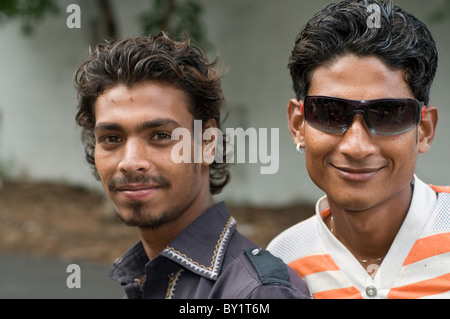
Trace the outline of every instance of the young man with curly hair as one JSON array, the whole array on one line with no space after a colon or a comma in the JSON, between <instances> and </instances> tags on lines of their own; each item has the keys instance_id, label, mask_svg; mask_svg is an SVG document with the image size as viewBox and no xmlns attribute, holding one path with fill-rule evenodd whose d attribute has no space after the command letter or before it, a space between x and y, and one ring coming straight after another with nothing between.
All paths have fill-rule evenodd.
<instances>
[{"instance_id":1,"label":"young man with curly hair","mask_svg":"<svg viewBox=\"0 0 450 319\"><path fill-rule=\"evenodd\" d=\"M306 298L310 296L305 283L278 258L259 248L236 230L236 223L223 202L215 204L212 195L220 192L230 178L226 161L216 156L214 161L180 161L173 158L173 148L179 141L171 137L178 128L191 133L181 137L190 141L191 149L182 148L192 156L199 150L201 154L212 143L196 135L194 121L202 121L202 132L212 128L220 129L220 111L224 102L220 84L221 75L214 69L216 63L209 63L203 51L190 44L189 40L175 42L163 33L155 37L132 37L98 45L89 58L77 71L75 81L79 101L76 119L81 128L88 162L93 166L95 175L100 179L107 194L115 206L120 217L126 224L136 227L141 240L117 260L109 276L122 285L128 298ZM187 154L178 154L185 159ZM221 153L226 159L226 151Z\"/></svg>"}]
</instances>

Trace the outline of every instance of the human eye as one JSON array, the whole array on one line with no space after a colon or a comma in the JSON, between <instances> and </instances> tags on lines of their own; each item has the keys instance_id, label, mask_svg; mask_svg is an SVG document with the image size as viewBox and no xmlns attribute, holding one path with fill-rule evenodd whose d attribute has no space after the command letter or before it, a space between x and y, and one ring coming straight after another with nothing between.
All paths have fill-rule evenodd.
<instances>
[{"instance_id":1,"label":"human eye","mask_svg":"<svg viewBox=\"0 0 450 319\"><path fill-rule=\"evenodd\" d=\"M167 132L161 131L159 131L152 134L151 139L152 140L162 141L171 140L171 134Z\"/></svg>"},{"instance_id":2,"label":"human eye","mask_svg":"<svg viewBox=\"0 0 450 319\"><path fill-rule=\"evenodd\" d=\"M112 145L117 144L122 142L122 140L119 136L115 135L104 135L106 136L101 136L98 140L99 143L106 145Z\"/></svg>"}]
</instances>

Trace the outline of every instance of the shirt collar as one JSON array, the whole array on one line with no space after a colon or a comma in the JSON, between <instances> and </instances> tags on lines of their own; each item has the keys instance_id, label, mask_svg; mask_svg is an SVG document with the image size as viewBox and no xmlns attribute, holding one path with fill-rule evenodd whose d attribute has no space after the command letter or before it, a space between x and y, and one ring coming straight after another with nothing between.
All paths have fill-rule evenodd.
<instances>
[{"instance_id":1,"label":"shirt collar","mask_svg":"<svg viewBox=\"0 0 450 319\"><path fill-rule=\"evenodd\" d=\"M190 224L165 248L157 258L164 257L177 263L188 269L192 272L209 279L216 280L223 262L223 256L229 243L229 241L236 228L236 221L230 214L224 202L220 202L209 209ZM145 271L145 266L149 260L140 241L133 246L119 258L115 262L114 267L110 272L109 277L119 282L124 283L133 281L143 275Z\"/></svg>"},{"instance_id":2,"label":"shirt collar","mask_svg":"<svg viewBox=\"0 0 450 319\"><path fill-rule=\"evenodd\" d=\"M427 218L429 214L433 211L437 201L436 193L427 185L422 181L414 174L414 177L411 184L415 186L414 187L413 194L410 207L407 215L411 215L411 212L422 211L428 212L428 214L421 214L421 222L424 222ZM323 215L326 210L329 209L329 205L328 200L326 194L317 201L315 208L316 215L322 220L323 218L328 216L328 214Z\"/></svg>"},{"instance_id":3,"label":"shirt collar","mask_svg":"<svg viewBox=\"0 0 450 319\"><path fill-rule=\"evenodd\" d=\"M145 272L145 264L150 260L146 254L141 242L139 241L125 252L123 255L115 260L113 269L109 272L108 277L118 282L123 285L130 283L137 280L143 276Z\"/></svg>"},{"instance_id":4,"label":"shirt collar","mask_svg":"<svg viewBox=\"0 0 450 319\"><path fill-rule=\"evenodd\" d=\"M217 279L223 260L223 256L229 243L229 240L236 228L236 221L229 213L224 202L220 202L208 210L187 227L177 238L162 251L161 255L177 263L197 274L215 280Z\"/></svg>"}]
</instances>

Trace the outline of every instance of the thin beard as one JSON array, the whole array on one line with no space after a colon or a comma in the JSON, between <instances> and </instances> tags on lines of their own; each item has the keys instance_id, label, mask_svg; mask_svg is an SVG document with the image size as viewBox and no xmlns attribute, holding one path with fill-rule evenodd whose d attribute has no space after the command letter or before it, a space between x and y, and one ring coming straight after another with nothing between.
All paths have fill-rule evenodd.
<instances>
[{"instance_id":1,"label":"thin beard","mask_svg":"<svg viewBox=\"0 0 450 319\"><path fill-rule=\"evenodd\" d=\"M143 212L145 206L141 203L133 203L132 206L133 213L133 217L126 221L119 213L118 215L119 219L126 225L132 227L137 227L151 229L156 229L167 223L167 222L171 220L167 214L163 214L160 218L145 218L145 214Z\"/></svg>"},{"instance_id":2,"label":"thin beard","mask_svg":"<svg viewBox=\"0 0 450 319\"><path fill-rule=\"evenodd\" d=\"M127 220L125 220L119 213L118 216L119 218L125 225L133 227L140 227L152 229L157 229L171 219L165 213L161 217L157 218L146 217L144 211L144 204L139 202L130 204L130 206L133 211L133 217ZM120 188L120 186L131 184L149 184L152 182L157 184L161 188L170 188L172 185L165 177L161 176L139 175L137 176L124 176L120 178L112 179L108 184L108 188L111 192L116 191Z\"/></svg>"}]
</instances>

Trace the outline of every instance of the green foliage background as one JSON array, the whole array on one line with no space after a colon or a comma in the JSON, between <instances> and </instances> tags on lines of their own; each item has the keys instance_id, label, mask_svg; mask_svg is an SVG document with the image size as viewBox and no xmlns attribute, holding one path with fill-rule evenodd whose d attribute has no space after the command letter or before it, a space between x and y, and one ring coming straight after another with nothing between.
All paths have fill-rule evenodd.
<instances>
[{"instance_id":1,"label":"green foliage background","mask_svg":"<svg viewBox=\"0 0 450 319\"><path fill-rule=\"evenodd\" d=\"M203 5L197 0L148 0L150 9L137 15L137 20L142 31L142 35L156 34L162 31L168 32L171 37L176 38L184 34L188 35L195 41L204 47L209 45L205 35L205 27L201 21L201 16L203 12ZM57 0L0 0L0 23L3 24L12 20L20 20L25 35L31 35L36 25L41 22L49 15L65 13L65 8L61 8ZM107 25L106 29L107 31L106 38L117 38L117 30L116 15L112 0L95 0L101 10L97 10L102 17L99 17L98 21L104 21Z\"/></svg>"}]
</instances>

